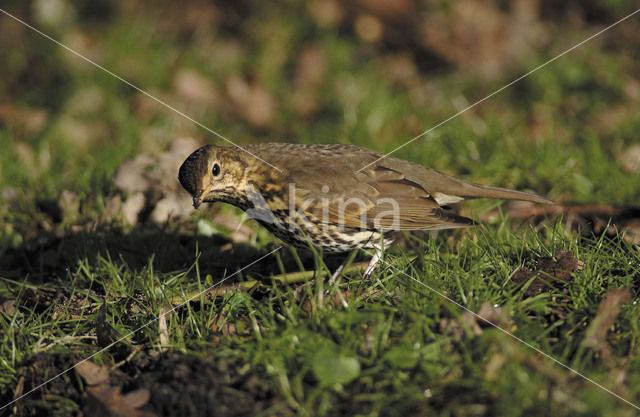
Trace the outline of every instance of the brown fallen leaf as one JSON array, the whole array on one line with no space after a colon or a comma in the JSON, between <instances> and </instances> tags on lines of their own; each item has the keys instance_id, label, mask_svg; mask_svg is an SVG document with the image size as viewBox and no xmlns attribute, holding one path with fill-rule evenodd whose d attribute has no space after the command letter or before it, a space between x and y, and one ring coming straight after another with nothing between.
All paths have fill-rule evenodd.
<instances>
[{"instance_id":1,"label":"brown fallen leaf","mask_svg":"<svg viewBox=\"0 0 640 417\"><path fill-rule=\"evenodd\" d=\"M571 273L582 270L583 268L583 262L574 257L573 251L559 251L554 258L550 257L544 257L537 260L536 269L533 271L526 267L519 267L512 275L511 281L517 284L522 284L528 281L535 275L535 278L524 291L525 295L530 296L534 295L542 291L546 288L561 288L565 286L567 281L571 280Z\"/></svg>"},{"instance_id":2,"label":"brown fallen leaf","mask_svg":"<svg viewBox=\"0 0 640 417\"><path fill-rule=\"evenodd\" d=\"M109 384L109 371L104 367L98 365L88 360L82 362L75 367L75 371L84 379L88 386L86 391L88 395L88 400L83 411L85 415L111 417L152 417L156 414L137 409L147 403L150 397L150 392L146 389L139 389L122 395L120 386L114 386Z\"/></svg>"},{"instance_id":3,"label":"brown fallen leaf","mask_svg":"<svg viewBox=\"0 0 640 417\"><path fill-rule=\"evenodd\" d=\"M508 211L507 216L512 219L517 219L542 216L552 216L573 214L583 216L598 216L621 217L625 218L632 217L639 217L640 213L640 206L632 205L619 207L603 204L586 204L582 205L562 204L557 204L544 206L523 204L520 209L512 209ZM485 220L498 214L497 210L487 213L480 218Z\"/></svg>"},{"instance_id":4,"label":"brown fallen leaf","mask_svg":"<svg viewBox=\"0 0 640 417\"><path fill-rule=\"evenodd\" d=\"M146 404L150 397L150 392L146 389L140 389L124 394L121 393L121 387L104 384L88 387L89 400L87 405L84 410L86 415L112 417L154 417L156 414L142 410L137 409Z\"/></svg>"},{"instance_id":5,"label":"brown fallen leaf","mask_svg":"<svg viewBox=\"0 0 640 417\"><path fill-rule=\"evenodd\" d=\"M191 198L189 197L187 193L172 193L162 198L156 203L155 208L151 211L150 218L155 224L162 224L170 219L174 217L186 217L193 211Z\"/></svg>"},{"instance_id":6,"label":"brown fallen leaf","mask_svg":"<svg viewBox=\"0 0 640 417\"><path fill-rule=\"evenodd\" d=\"M464 311L460 317L460 321L468 326L475 336L478 336L482 334L482 329L476 316L468 311Z\"/></svg>"},{"instance_id":7,"label":"brown fallen leaf","mask_svg":"<svg viewBox=\"0 0 640 417\"><path fill-rule=\"evenodd\" d=\"M157 161L151 154L144 153L139 155L134 159L125 161L118 169L114 181L114 185L126 194L133 194L139 192L146 192L151 186L147 173L154 169Z\"/></svg>"},{"instance_id":8,"label":"brown fallen leaf","mask_svg":"<svg viewBox=\"0 0 640 417\"><path fill-rule=\"evenodd\" d=\"M180 186L176 178L180 165L189 154L200 145L197 141L188 137L177 137L165 152L140 154L134 159L125 161L118 169L114 181L115 187L119 190L119 194L112 196L107 200L106 209L107 218L113 220L121 220L126 224L133 225L150 220L158 224L162 224L171 218L183 218L189 216L193 210L190 196Z\"/></svg>"},{"instance_id":9,"label":"brown fallen leaf","mask_svg":"<svg viewBox=\"0 0 640 417\"><path fill-rule=\"evenodd\" d=\"M500 307L484 302L476 314L469 311L463 312L459 318L443 318L440 322L440 328L443 333L449 334L456 340L460 340L466 335L480 336L485 329L493 328L492 324L500 327L504 329L509 329L513 326L512 321L507 312Z\"/></svg>"},{"instance_id":10,"label":"brown fallen leaf","mask_svg":"<svg viewBox=\"0 0 640 417\"><path fill-rule=\"evenodd\" d=\"M555 259L550 257L544 257L539 259L537 265L538 270L539 270L558 279L565 281L570 280L570 273L582 270L584 265L582 261L578 260L574 255L572 251L561 251L556 254Z\"/></svg>"},{"instance_id":11,"label":"brown fallen leaf","mask_svg":"<svg viewBox=\"0 0 640 417\"><path fill-rule=\"evenodd\" d=\"M408 89L420 89L420 80L417 65L409 53L399 53L397 54L391 54L382 56L378 61L378 66L381 72L390 79L393 83Z\"/></svg>"},{"instance_id":12,"label":"brown fallen leaf","mask_svg":"<svg viewBox=\"0 0 640 417\"><path fill-rule=\"evenodd\" d=\"M618 159L623 168L623 170L629 174L635 174L640 173L640 144L635 144L626 149L619 155Z\"/></svg>"},{"instance_id":13,"label":"brown fallen leaf","mask_svg":"<svg viewBox=\"0 0 640 417\"><path fill-rule=\"evenodd\" d=\"M381 21L375 16L364 14L357 17L354 22L354 31L359 38L364 41L370 43L378 42L382 37L384 33L384 27Z\"/></svg>"},{"instance_id":14,"label":"brown fallen leaf","mask_svg":"<svg viewBox=\"0 0 640 417\"><path fill-rule=\"evenodd\" d=\"M440 321L439 326L442 333L450 335L454 340L458 341L462 340L465 336L480 336L482 333L482 329L479 325L476 316L468 311L464 311L459 317L443 317Z\"/></svg>"},{"instance_id":15,"label":"brown fallen leaf","mask_svg":"<svg viewBox=\"0 0 640 417\"><path fill-rule=\"evenodd\" d=\"M109 378L109 374L107 369L92 362L87 360L80 363L75 367L75 371L83 378L88 385L97 385L103 383L108 382Z\"/></svg>"},{"instance_id":16,"label":"brown fallen leaf","mask_svg":"<svg viewBox=\"0 0 640 417\"><path fill-rule=\"evenodd\" d=\"M595 317L587 329L582 345L590 347L598 351L602 354L603 358L607 358L611 352L611 348L606 339L607 333L614 323L620 311L620 306L626 302L631 298L631 293L628 288L616 288L608 293L605 299L600 304Z\"/></svg>"},{"instance_id":17,"label":"brown fallen leaf","mask_svg":"<svg viewBox=\"0 0 640 417\"><path fill-rule=\"evenodd\" d=\"M326 73L328 64L326 55L323 50L316 45L312 44L304 47L301 51L296 59L296 64L294 80L293 82L296 87L313 87L319 84Z\"/></svg>"},{"instance_id":18,"label":"brown fallen leaf","mask_svg":"<svg viewBox=\"0 0 640 417\"><path fill-rule=\"evenodd\" d=\"M235 113L257 128L266 128L271 126L276 112L277 103L271 92L258 82L254 81L250 83L242 77L232 76L225 82L226 93L233 105Z\"/></svg>"},{"instance_id":19,"label":"brown fallen leaf","mask_svg":"<svg viewBox=\"0 0 640 417\"><path fill-rule=\"evenodd\" d=\"M353 0L357 9L364 10L373 15L385 20L395 21L403 23L408 21L415 16L416 9L414 0Z\"/></svg>"},{"instance_id":20,"label":"brown fallen leaf","mask_svg":"<svg viewBox=\"0 0 640 417\"><path fill-rule=\"evenodd\" d=\"M159 336L161 346L169 346L169 333L167 323L167 315L171 314L172 310L169 306L162 306L158 314Z\"/></svg>"},{"instance_id":21,"label":"brown fallen leaf","mask_svg":"<svg viewBox=\"0 0 640 417\"><path fill-rule=\"evenodd\" d=\"M249 242L254 233L254 232L250 227L243 224L235 217L228 214L218 214L210 220L215 226L219 226L227 229L231 231L230 237L234 243L244 243Z\"/></svg>"},{"instance_id":22,"label":"brown fallen leaf","mask_svg":"<svg viewBox=\"0 0 640 417\"><path fill-rule=\"evenodd\" d=\"M558 204L550 206L514 205L509 203L507 215L510 219L529 219L532 223L537 224L552 217L564 215L567 230L579 230L583 235L588 236L592 234L599 235L603 233L610 237L620 236L628 242L634 244L640 243L640 205L615 206L602 204L598 205L562 205ZM499 216L499 211L495 210L484 214L480 220L484 221Z\"/></svg>"},{"instance_id":23,"label":"brown fallen leaf","mask_svg":"<svg viewBox=\"0 0 640 417\"><path fill-rule=\"evenodd\" d=\"M42 170L49 167L42 167L41 164L38 164L38 156L31 145L19 140L14 140L12 144L12 149L13 153L18 160L20 162L25 166L32 167L32 169L28 170L27 174L32 177L38 174Z\"/></svg>"},{"instance_id":24,"label":"brown fallen leaf","mask_svg":"<svg viewBox=\"0 0 640 417\"><path fill-rule=\"evenodd\" d=\"M487 327L491 326L488 322L503 328L507 327L511 325L511 321L508 313L498 306L493 305L485 301L477 313L481 318L474 316L481 327Z\"/></svg>"},{"instance_id":25,"label":"brown fallen leaf","mask_svg":"<svg viewBox=\"0 0 640 417\"><path fill-rule=\"evenodd\" d=\"M19 107L7 103L3 104L0 104L0 125L9 125L16 131L30 136L35 134L45 127L49 120L50 116L49 112L45 109L36 107Z\"/></svg>"},{"instance_id":26,"label":"brown fallen leaf","mask_svg":"<svg viewBox=\"0 0 640 417\"><path fill-rule=\"evenodd\" d=\"M136 193L125 200L119 195L114 195L107 200L105 207L105 218L109 221L117 221L123 224L132 226L137 225L140 213L142 212L145 202L145 198L143 193Z\"/></svg>"},{"instance_id":27,"label":"brown fallen leaf","mask_svg":"<svg viewBox=\"0 0 640 417\"><path fill-rule=\"evenodd\" d=\"M67 190L63 190L60 194L57 201L59 207L60 207L62 218L66 220L71 222L75 221L78 217L80 213L80 200L77 194L71 191Z\"/></svg>"},{"instance_id":28,"label":"brown fallen leaf","mask_svg":"<svg viewBox=\"0 0 640 417\"><path fill-rule=\"evenodd\" d=\"M430 13L420 15L418 42L425 48L435 53L464 71L471 71L475 76L492 79L502 76L506 70L522 60L531 50L544 43L548 37L544 27L537 17L538 12L536 2L528 0L521 0L509 2L503 5L498 2L471 0L454 1L446 10L433 9Z\"/></svg>"},{"instance_id":29,"label":"brown fallen leaf","mask_svg":"<svg viewBox=\"0 0 640 417\"><path fill-rule=\"evenodd\" d=\"M340 1L332 0L311 0L307 2L307 8L311 17L318 26L323 27L330 27L337 26L343 19L346 13Z\"/></svg>"},{"instance_id":30,"label":"brown fallen leaf","mask_svg":"<svg viewBox=\"0 0 640 417\"><path fill-rule=\"evenodd\" d=\"M290 105L299 117L306 118L311 118L319 111L320 105L318 100L319 86L326 72L327 66L327 59L322 49L314 45L307 45L300 53L297 58L295 73L293 83L294 88L292 93L289 97Z\"/></svg>"},{"instance_id":31,"label":"brown fallen leaf","mask_svg":"<svg viewBox=\"0 0 640 417\"><path fill-rule=\"evenodd\" d=\"M0 304L0 313L4 313L8 316L12 316L15 310L15 300L13 299L9 299L4 301Z\"/></svg>"},{"instance_id":32,"label":"brown fallen leaf","mask_svg":"<svg viewBox=\"0 0 640 417\"><path fill-rule=\"evenodd\" d=\"M178 70L174 76L173 83L173 88L178 97L186 102L188 102L205 105L211 107L217 107L220 100L219 93L212 82L206 77L194 69L183 68Z\"/></svg>"}]
</instances>

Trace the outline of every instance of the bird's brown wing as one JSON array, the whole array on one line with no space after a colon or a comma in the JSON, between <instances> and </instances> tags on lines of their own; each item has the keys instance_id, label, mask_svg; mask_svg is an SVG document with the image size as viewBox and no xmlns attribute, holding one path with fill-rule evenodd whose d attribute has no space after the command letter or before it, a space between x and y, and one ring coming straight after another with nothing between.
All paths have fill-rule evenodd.
<instances>
[{"instance_id":1,"label":"bird's brown wing","mask_svg":"<svg viewBox=\"0 0 640 417\"><path fill-rule=\"evenodd\" d=\"M408 179L402 173L379 166L359 172L350 171L342 173L340 184L331 184L327 193L316 189L310 190L301 183L297 184L296 196L297 204L308 215L327 223L365 229L404 230L432 230L465 227L475 224L472 220L443 210L440 206L422 186Z\"/></svg>"},{"instance_id":2,"label":"bird's brown wing","mask_svg":"<svg viewBox=\"0 0 640 417\"><path fill-rule=\"evenodd\" d=\"M491 198L528 201L544 204L553 204L551 200L537 195L505 188L488 186L465 181L415 163L391 157L386 157L379 162L380 165L392 170L403 173L406 178L419 184L431 193L433 198L441 204L448 204L460 201L466 198Z\"/></svg>"},{"instance_id":3,"label":"bird's brown wing","mask_svg":"<svg viewBox=\"0 0 640 417\"><path fill-rule=\"evenodd\" d=\"M346 145L306 145L277 143L279 144L258 144L245 147L253 153L288 172L290 176L304 183L310 181L316 184L329 183L330 189L334 179L340 185L347 183L357 175L359 179L362 173L374 171L365 181L381 182L392 181L390 172L394 172L400 176L420 186L429 196L442 205L454 203L467 198L492 198L521 200L545 204L554 203L547 198L524 192L498 187L487 186L462 180L421 165L397 158L387 157L367 149ZM375 171L376 168L386 168L387 172ZM366 166L365 171L360 169Z\"/></svg>"},{"instance_id":4,"label":"bird's brown wing","mask_svg":"<svg viewBox=\"0 0 640 417\"><path fill-rule=\"evenodd\" d=\"M295 187L296 206L303 204L302 211L321 221L357 228L399 230L439 229L465 227L474 224L472 220L443 210L440 206L457 202L467 198L494 198L523 200L541 203L552 203L548 199L535 195L503 188L486 186L465 181L414 163L391 157L385 157L372 151L352 146L332 145L261 144L250 146L251 151L275 165L284 169L282 181L287 181Z\"/></svg>"}]
</instances>

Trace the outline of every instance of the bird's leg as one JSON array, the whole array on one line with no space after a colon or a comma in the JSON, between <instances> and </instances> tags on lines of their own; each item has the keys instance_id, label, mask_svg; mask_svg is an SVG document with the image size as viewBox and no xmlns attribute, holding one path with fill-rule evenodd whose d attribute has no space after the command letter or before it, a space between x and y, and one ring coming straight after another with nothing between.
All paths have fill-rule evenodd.
<instances>
[{"instance_id":1,"label":"bird's leg","mask_svg":"<svg viewBox=\"0 0 640 417\"><path fill-rule=\"evenodd\" d=\"M379 243L372 245L375 251L368 265L363 274L363 278L366 279L370 278L371 275L376 266L381 259L383 251L390 245L393 239L385 239L385 231L381 229L379 231ZM365 252L369 253L368 251Z\"/></svg>"},{"instance_id":2,"label":"bird's leg","mask_svg":"<svg viewBox=\"0 0 640 417\"><path fill-rule=\"evenodd\" d=\"M328 282L328 287L326 290L326 295L329 295L329 289L334 286L344 269L352 260L357 252L357 250L354 250L351 255L347 256L344 260L332 275ZM344 295L338 288L337 290L337 294L343 307L346 308L348 307L348 303Z\"/></svg>"},{"instance_id":3,"label":"bird's leg","mask_svg":"<svg viewBox=\"0 0 640 417\"><path fill-rule=\"evenodd\" d=\"M381 258L381 252L380 248L376 248L376 250L363 274L363 279L368 279L371 275L375 267L380 260Z\"/></svg>"},{"instance_id":4,"label":"bird's leg","mask_svg":"<svg viewBox=\"0 0 640 417\"><path fill-rule=\"evenodd\" d=\"M329 286L333 286L345 267L348 262L349 258L347 257L335 271L332 275L328 282Z\"/></svg>"},{"instance_id":5,"label":"bird's leg","mask_svg":"<svg viewBox=\"0 0 640 417\"><path fill-rule=\"evenodd\" d=\"M349 256L345 257L344 261L339 266L332 275L328 282L329 286L333 286L337 281L337 280L344 269L353 259L357 253L357 249L353 250Z\"/></svg>"}]
</instances>

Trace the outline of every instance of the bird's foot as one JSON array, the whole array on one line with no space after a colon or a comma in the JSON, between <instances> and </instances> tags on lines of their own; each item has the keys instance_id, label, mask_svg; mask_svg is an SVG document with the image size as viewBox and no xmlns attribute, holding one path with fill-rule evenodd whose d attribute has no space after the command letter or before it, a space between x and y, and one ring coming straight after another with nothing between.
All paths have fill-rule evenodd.
<instances>
[{"instance_id":1,"label":"bird's foot","mask_svg":"<svg viewBox=\"0 0 640 417\"><path fill-rule=\"evenodd\" d=\"M368 265L363 274L363 278L365 279L369 279L375 267L380 260L381 258L381 253L380 251L376 251L372 257Z\"/></svg>"}]
</instances>

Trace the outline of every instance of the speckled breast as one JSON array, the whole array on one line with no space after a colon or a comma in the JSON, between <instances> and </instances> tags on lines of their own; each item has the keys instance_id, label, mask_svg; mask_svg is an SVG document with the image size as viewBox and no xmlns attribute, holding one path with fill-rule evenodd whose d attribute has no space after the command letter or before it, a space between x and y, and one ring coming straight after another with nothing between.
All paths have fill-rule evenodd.
<instances>
[{"instance_id":1,"label":"speckled breast","mask_svg":"<svg viewBox=\"0 0 640 417\"><path fill-rule=\"evenodd\" d=\"M264 227L281 240L296 247L307 248L311 245L323 248L323 252L336 253L347 252L357 248L378 248L381 244L381 233L378 231L347 227L340 225L320 222L313 218L292 218L286 210L277 210L272 212L276 221L268 222L258 220ZM383 243L385 247L391 243L388 238Z\"/></svg>"}]
</instances>

